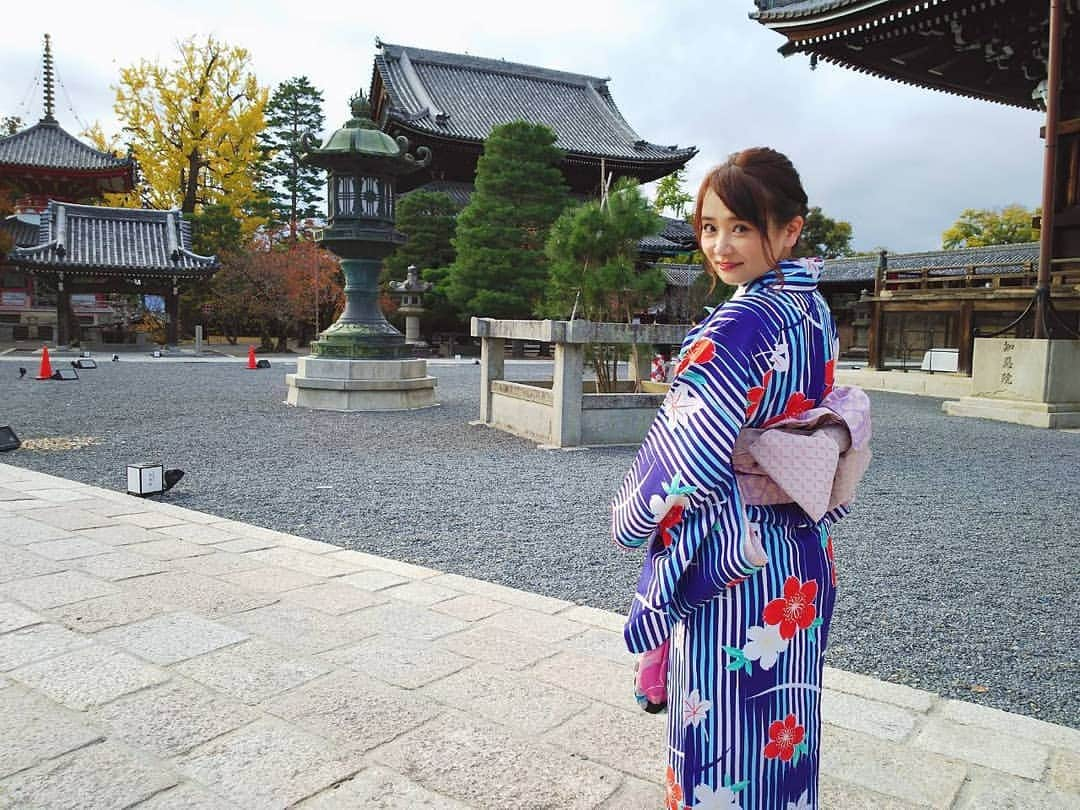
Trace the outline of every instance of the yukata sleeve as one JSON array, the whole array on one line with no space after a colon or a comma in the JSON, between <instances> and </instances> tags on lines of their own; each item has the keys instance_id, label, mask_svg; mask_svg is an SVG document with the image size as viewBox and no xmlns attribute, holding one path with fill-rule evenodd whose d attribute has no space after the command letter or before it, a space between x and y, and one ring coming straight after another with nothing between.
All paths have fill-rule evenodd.
<instances>
[{"instance_id":1,"label":"yukata sleeve","mask_svg":"<svg viewBox=\"0 0 1080 810\"><path fill-rule=\"evenodd\" d=\"M765 330L755 311L744 307L721 313L687 348L676 367L676 378L612 504L612 538L623 547L636 548L655 538L672 556L668 576L677 578L714 527L728 529L717 533L721 546L709 555L709 580L722 584L744 576L756 567L744 555L742 526L717 527L731 510L721 508L738 495L731 460L735 440L747 419L751 388L760 383L758 370L767 354Z\"/></svg>"}]
</instances>

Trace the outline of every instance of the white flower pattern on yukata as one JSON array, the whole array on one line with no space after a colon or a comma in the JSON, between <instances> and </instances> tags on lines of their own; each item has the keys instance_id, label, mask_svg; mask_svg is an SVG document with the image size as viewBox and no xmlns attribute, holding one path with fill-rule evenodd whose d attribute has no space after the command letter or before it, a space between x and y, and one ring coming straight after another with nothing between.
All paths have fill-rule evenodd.
<instances>
[{"instance_id":1,"label":"white flower pattern on yukata","mask_svg":"<svg viewBox=\"0 0 1080 810\"><path fill-rule=\"evenodd\" d=\"M683 723L684 727L692 724L696 729L712 706L712 702L706 699L701 698L698 690L694 688L683 700Z\"/></svg>"},{"instance_id":2,"label":"white flower pattern on yukata","mask_svg":"<svg viewBox=\"0 0 1080 810\"><path fill-rule=\"evenodd\" d=\"M804 791L797 802L788 802L786 810L815 810L809 799L809 791Z\"/></svg>"},{"instance_id":3,"label":"white flower pattern on yukata","mask_svg":"<svg viewBox=\"0 0 1080 810\"><path fill-rule=\"evenodd\" d=\"M695 786L694 793L695 803L692 810L741 810L741 806L734 792L729 788L725 787L713 788L704 784Z\"/></svg>"},{"instance_id":4,"label":"white flower pattern on yukata","mask_svg":"<svg viewBox=\"0 0 1080 810\"><path fill-rule=\"evenodd\" d=\"M693 394L692 389L684 384L676 383L671 388L662 405L662 411L673 431L690 426L690 418L698 413L705 405L704 401Z\"/></svg>"},{"instance_id":5,"label":"white flower pattern on yukata","mask_svg":"<svg viewBox=\"0 0 1080 810\"><path fill-rule=\"evenodd\" d=\"M764 626L751 626L747 631L748 642L741 648L746 660L757 661L763 670L769 670L774 666L780 654L786 651L789 640L782 637L779 625L766 625Z\"/></svg>"}]
</instances>

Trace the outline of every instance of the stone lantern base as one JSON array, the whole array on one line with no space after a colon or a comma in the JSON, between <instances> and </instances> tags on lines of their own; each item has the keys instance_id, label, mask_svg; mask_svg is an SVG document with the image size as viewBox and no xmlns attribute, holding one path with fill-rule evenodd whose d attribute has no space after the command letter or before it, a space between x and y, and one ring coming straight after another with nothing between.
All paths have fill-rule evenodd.
<instances>
[{"instance_id":1,"label":"stone lantern base","mask_svg":"<svg viewBox=\"0 0 1080 810\"><path fill-rule=\"evenodd\" d=\"M411 410L436 405L434 394L437 379L427 375L426 359L364 360L326 359L313 356L298 358L297 373L285 375L288 389L286 405L341 412Z\"/></svg>"}]
</instances>

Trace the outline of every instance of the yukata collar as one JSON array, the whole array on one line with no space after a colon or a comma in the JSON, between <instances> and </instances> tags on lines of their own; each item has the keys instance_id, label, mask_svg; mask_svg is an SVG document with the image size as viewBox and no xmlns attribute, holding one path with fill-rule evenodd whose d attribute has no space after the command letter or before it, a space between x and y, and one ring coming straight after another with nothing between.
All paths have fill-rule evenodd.
<instances>
[{"instance_id":1,"label":"yukata collar","mask_svg":"<svg viewBox=\"0 0 1080 810\"><path fill-rule=\"evenodd\" d=\"M816 290L823 263L821 259L811 258L803 259L789 259L781 260L778 264L779 270L783 273L784 281L782 286L776 276L775 272L771 271L739 288L742 295L764 289L804 292L811 292Z\"/></svg>"}]
</instances>

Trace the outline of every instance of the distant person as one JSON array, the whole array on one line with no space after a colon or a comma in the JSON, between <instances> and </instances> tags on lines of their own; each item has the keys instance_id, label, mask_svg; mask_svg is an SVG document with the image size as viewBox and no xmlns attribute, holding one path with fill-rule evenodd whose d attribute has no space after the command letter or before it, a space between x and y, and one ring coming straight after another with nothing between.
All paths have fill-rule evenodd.
<instances>
[{"instance_id":1,"label":"distant person","mask_svg":"<svg viewBox=\"0 0 1080 810\"><path fill-rule=\"evenodd\" d=\"M669 393L612 505L614 540L626 547L647 547L646 559L624 632L629 649L642 655L638 677L639 701L652 712L668 701L667 808L711 807L750 810L816 810L819 806L818 773L821 738L820 695L823 659L835 597L831 528L846 512L852 486L836 501L840 476L816 464L819 450L837 471L869 438L868 399L857 389L832 390L837 347L836 326L818 287L819 259L791 259L807 215L807 196L792 162L773 149L755 148L737 153L707 174L697 195L694 224L708 271L715 281L737 287L732 299L708 314L684 339ZM796 469L797 499L757 468L757 443L786 453L793 437L801 453L769 468L777 473ZM849 429L842 414L847 406L857 411L858 431ZM817 437L829 436L824 452Z\"/></svg>"}]
</instances>

